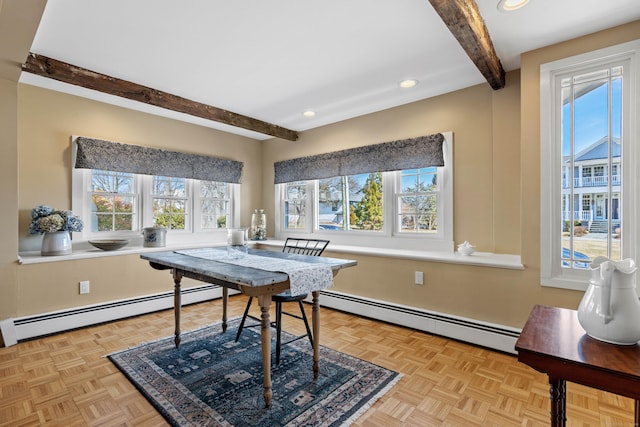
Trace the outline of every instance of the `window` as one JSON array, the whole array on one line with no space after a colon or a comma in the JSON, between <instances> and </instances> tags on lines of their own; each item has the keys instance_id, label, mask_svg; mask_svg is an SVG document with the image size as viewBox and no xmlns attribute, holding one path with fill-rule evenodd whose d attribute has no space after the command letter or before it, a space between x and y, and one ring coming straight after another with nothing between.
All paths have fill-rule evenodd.
<instances>
[{"instance_id":1,"label":"window","mask_svg":"<svg viewBox=\"0 0 640 427\"><path fill-rule=\"evenodd\" d=\"M416 170L400 171L400 187L398 195L398 223L401 232L418 232L433 233L437 232L438 226L437 207L438 203L437 168L432 167Z\"/></svg>"},{"instance_id":2,"label":"window","mask_svg":"<svg viewBox=\"0 0 640 427\"><path fill-rule=\"evenodd\" d=\"M640 163L636 146L638 141L635 107L637 98L638 54L640 43L637 41L542 65L541 70L541 279L542 285L584 290L588 282L588 265L596 256L603 256L616 260L636 256L635 248L638 241L636 218L638 213L636 169ZM566 181L567 170L575 170L573 181Z\"/></svg>"},{"instance_id":3,"label":"window","mask_svg":"<svg viewBox=\"0 0 640 427\"><path fill-rule=\"evenodd\" d=\"M137 221L138 209L138 195L136 178L134 174L95 170L91 175L91 187L89 195L91 201L90 220L84 224L90 224L91 233L125 231L134 231L134 225Z\"/></svg>"},{"instance_id":4,"label":"window","mask_svg":"<svg viewBox=\"0 0 640 427\"><path fill-rule=\"evenodd\" d=\"M190 193L187 188L186 178L180 178L157 176L152 176L152 201L153 221L154 225L164 227L170 230L183 230L187 229L188 219L189 214L188 210L190 197Z\"/></svg>"},{"instance_id":5,"label":"window","mask_svg":"<svg viewBox=\"0 0 640 427\"><path fill-rule=\"evenodd\" d=\"M280 184L276 184L276 200L280 200L276 207L276 238L283 239L295 234L315 235L319 238L330 239L332 243L345 245L418 250L453 251L453 174L451 150L452 133L445 134L443 149L446 166L388 172L375 172Z\"/></svg>"},{"instance_id":6,"label":"window","mask_svg":"<svg viewBox=\"0 0 640 427\"><path fill-rule=\"evenodd\" d=\"M160 176L155 176L87 169L73 169L73 210L88 224L81 233L81 239L120 237L137 237L141 235L142 228L155 225L165 226L173 234L172 241L177 243L186 242L211 241L211 234L237 222L239 191L239 184ZM220 233L220 239L226 239L226 234Z\"/></svg>"},{"instance_id":7,"label":"window","mask_svg":"<svg viewBox=\"0 0 640 427\"><path fill-rule=\"evenodd\" d=\"M346 176L318 180L318 228L329 230L382 230L384 221L382 173L371 173Z\"/></svg>"}]
</instances>

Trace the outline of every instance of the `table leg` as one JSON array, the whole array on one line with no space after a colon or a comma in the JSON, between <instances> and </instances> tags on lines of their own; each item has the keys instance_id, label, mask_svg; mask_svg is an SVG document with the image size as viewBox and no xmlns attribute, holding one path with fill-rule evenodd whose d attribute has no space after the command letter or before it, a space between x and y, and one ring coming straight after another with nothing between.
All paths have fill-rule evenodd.
<instances>
[{"instance_id":1,"label":"table leg","mask_svg":"<svg viewBox=\"0 0 640 427\"><path fill-rule=\"evenodd\" d=\"M258 299L261 311L261 341L262 347L263 375L264 379L263 384L264 389L263 394L266 408L271 407L272 395L271 370L271 333L270 329L271 325L269 312L272 299L270 295L260 295Z\"/></svg>"},{"instance_id":2,"label":"table leg","mask_svg":"<svg viewBox=\"0 0 640 427\"><path fill-rule=\"evenodd\" d=\"M313 338L313 364L314 380L319 378L319 365L320 359L319 352L320 330L320 318L319 295L319 291L312 291L312 316Z\"/></svg>"},{"instance_id":3,"label":"table leg","mask_svg":"<svg viewBox=\"0 0 640 427\"><path fill-rule=\"evenodd\" d=\"M640 426L640 400L636 400L635 402L635 406L634 425L636 426Z\"/></svg>"},{"instance_id":4,"label":"table leg","mask_svg":"<svg viewBox=\"0 0 640 427\"><path fill-rule=\"evenodd\" d=\"M182 274L175 269L173 269L174 289L174 306L175 328L175 336L174 340L176 348L178 348L180 344L180 334L181 302L181 284Z\"/></svg>"},{"instance_id":5,"label":"table leg","mask_svg":"<svg viewBox=\"0 0 640 427\"><path fill-rule=\"evenodd\" d=\"M549 376L550 391L551 409L550 416L551 414L551 427L564 427L566 424L566 383L564 379Z\"/></svg>"},{"instance_id":6,"label":"table leg","mask_svg":"<svg viewBox=\"0 0 640 427\"><path fill-rule=\"evenodd\" d=\"M228 288L223 286L222 291L223 306L222 323L222 329L223 333L225 333L227 329L227 319L228 297Z\"/></svg>"}]
</instances>

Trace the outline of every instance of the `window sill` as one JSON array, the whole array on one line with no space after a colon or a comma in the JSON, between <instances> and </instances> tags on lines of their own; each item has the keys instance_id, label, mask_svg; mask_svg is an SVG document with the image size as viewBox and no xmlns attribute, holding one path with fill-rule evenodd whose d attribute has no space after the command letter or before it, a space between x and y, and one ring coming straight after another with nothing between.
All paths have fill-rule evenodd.
<instances>
[{"instance_id":1,"label":"window sill","mask_svg":"<svg viewBox=\"0 0 640 427\"><path fill-rule=\"evenodd\" d=\"M327 247L327 251L339 253L378 256L389 258L397 258L424 261L447 263L517 270L524 270L524 266L519 255L504 254L497 254L485 252L477 252L465 257L456 253L391 249L338 245L331 244ZM256 242L261 246L282 248L284 241L280 240L265 240Z\"/></svg>"},{"instance_id":2,"label":"window sill","mask_svg":"<svg viewBox=\"0 0 640 427\"><path fill-rule=\"evenodd\" d=\"M39 251L27 252L20 252L18 255L18 263L23 265L76 260L108 257L113 256L132 255L151 252L156 252L169 251L192 248L218 246L224 246L226 243L216 242L204 242L200 243L192 243L168 244L163 247L144 247L140 245L129 245L121 249L110 251L103 251L94 247L87 243L81 243L73 247L73 253L68 255L52 256L41 256ZM256 242L249 242L250 246Z\"/></svg>"},{"instance_id":3,"label":"window sill","mask_svg":"<svg viewBox=\"0 0 640 427\"><path fill-rule=\"evenodd\" d=\"M456 264L516 270L525 270L519 255L498 254L483 252L477 252L469 256L463 256L456 253L449 253L445 252L404 250L338 245L331 244L328 250L332 252L374 256ZM41 256L38 251L28 252L22 252L18 254L18 263L23 265L97 258L176 250L191 248L217 246L223 246L224 243L211 242L197 243L169 244L163 247L147 247L131 245L115 251L103 251L87 244L80 244L74 248L72 254L57 256ZM250 241L249 244L281 249L285 241L277 240L265 240L263 241Z\"/></svg>"}]
</instances>

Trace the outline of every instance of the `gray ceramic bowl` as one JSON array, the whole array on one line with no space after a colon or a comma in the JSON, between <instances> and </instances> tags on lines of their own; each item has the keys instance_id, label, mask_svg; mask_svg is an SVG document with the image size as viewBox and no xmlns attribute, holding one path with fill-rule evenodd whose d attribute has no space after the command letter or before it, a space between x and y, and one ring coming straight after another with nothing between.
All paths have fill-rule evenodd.
<instances>
[{"instance_id":1,"label":"gray ceramic bowl","mask_svg":"<svg viewBox=\"0 0 640 427\"><path fill-rule=\"evenodd\" d=\"M103 240L90 240L89 243L95 247L102 250L107 251L111 251L119 249L127 245L131 241L127 239L105 239Z\"/></svg>"}]
</instances>

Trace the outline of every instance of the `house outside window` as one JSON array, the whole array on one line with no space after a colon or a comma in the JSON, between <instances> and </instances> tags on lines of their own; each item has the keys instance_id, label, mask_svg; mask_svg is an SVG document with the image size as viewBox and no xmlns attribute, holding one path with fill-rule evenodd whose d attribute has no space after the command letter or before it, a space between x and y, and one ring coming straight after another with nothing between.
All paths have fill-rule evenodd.
<instances>
[{"instance_id":1,"label":"house outside window","mask_svg":"<svg viewBox=\"0 0 640 427\"><path fill-rule=\"evenodd\" d=\"M636 146L638 141L635 108L637 96L638 54L640 42L634 42L542 65L541 70L541 281L543 285L584 290L588 282L588 264L599 255L616 260L636 256L635 246L638 241L636 168L640 163ZM572 182L566 179L570 170L574 171Z\"/></svg>"}]
</instances>

